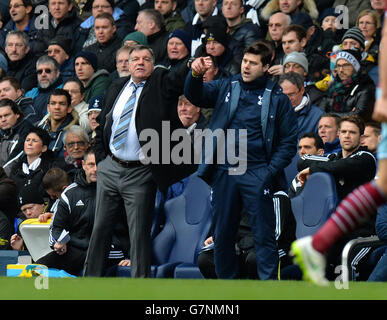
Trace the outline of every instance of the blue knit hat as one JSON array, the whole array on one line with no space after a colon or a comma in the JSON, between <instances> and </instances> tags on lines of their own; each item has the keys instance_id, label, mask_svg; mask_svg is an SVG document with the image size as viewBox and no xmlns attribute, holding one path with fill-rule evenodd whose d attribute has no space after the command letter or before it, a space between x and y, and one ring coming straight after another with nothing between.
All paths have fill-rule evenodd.
<instances>
[{"instance_id":1,"label":"blue knit hat","mask_svg":"<svg viewBox=\"0 0 387 320\"><path fill-rule=\"evenodd\" d=\"M180 39L185 45L189 52L191 52L191 43L192 39L189 33L183 30L177 29L175 30L169 34L168 40L174 37L176 37Z\"/></svg>"},{"instance_id":2,"label":"blue knit hat","mask_svg":"<svg viewBox=\"0 0 387 320\"><path fill-rule=\"evenodd\" d=\"M8 64L7 60L4 55L0 53L0 68L4 71L2 72L7 73L8 69Z\"/></svg>"},{"instance_id":3,"label":"blue knit hat","mask_svg":"<svg viewBox=\"0 0 387 320\"><path fill-rule=\"evenodd\" d=\"M75 56L74 61L79 57L81 57L85 59L90 63L94 70L95 71L99 70L98 69L98 59L96 55L94 53L86 51L79 51Z\"/></svg>"},{"instance_id":4,"label":"blue knit hat","mask_svg":"<svg viewBox=\"0 0 387 320\"><path fill-rule=\"evenodd\" d=\"M92 111L102 111L102 101L104 96L102 95L98 95L100 96L95 96L89 100L88 113L90 113Z\"/></svg>"}]
</instances>

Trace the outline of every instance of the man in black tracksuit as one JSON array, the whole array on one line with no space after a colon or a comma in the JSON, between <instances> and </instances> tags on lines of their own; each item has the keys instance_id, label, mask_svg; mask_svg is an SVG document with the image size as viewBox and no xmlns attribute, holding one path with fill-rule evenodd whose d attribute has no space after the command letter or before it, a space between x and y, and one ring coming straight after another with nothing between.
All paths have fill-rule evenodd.
<instances>
[{"instance_id":1,"label":"man in black tracksuit","mask_svg":"<svg viewBox=\"0 0 387 320\"><path fill-rule=\"evenodd\" d=\"M88 150L85 154L82 164L83 169L79 170L75 177L74 182L67 187L62 193L50 227L50 235L49 242L51 247L54 251L39 259L36 263L45 265L49 268L53 268L62 269L71 274L78 275L83 267L94 221L95 199L96 191L97 169L94 152ZM58 240L63 230L69 231L70 239L68 242L59 242Z\"/></svg>"}]
</instances>

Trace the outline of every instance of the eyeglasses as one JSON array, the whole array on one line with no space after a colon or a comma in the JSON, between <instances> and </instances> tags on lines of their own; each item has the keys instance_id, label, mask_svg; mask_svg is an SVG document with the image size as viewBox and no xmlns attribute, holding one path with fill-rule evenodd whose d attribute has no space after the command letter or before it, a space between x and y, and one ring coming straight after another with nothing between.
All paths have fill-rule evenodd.
<instances>
[{"instance_id":1,"label":"eyeglasses","mask_svg":"<svg viewBox=\"0 0 387 320\"><path fill-rule=\"evenodd\" d=\"M342 69L347 70L352 66L350 63L346 63L341 65L336 65L335 71L336 69L336 71L342 68Z\"/></svg>"},{"instance_id":2,"label":"eyeglasses","mask_svg":"<svg viewBox=\"0 0 387 320\"><path fill-rule=\"evenodd\" d=\"M24 4L14 4L13 6L11 5L9 6L9 10L12 10L10 9L15 8L16 9L20 7L24 7Z\"/></svg>"},{"instance_id":3,"label":"eyeglasses","mask_svg":"<svg viewBox=\"0 0 387 320\"><path fill-rule=\"evenodd\" d=\"M375 23L367 21L363 21L358 23L359 25L360 27L360 25L364 25L368 26L371 25L375 25Z\"/></svg>"},{"instance_id":4,"label":"eyeglasses","mask_svg":"<svg viewBox=\"0 0 387 320\"><path fill-rule=\"evenodd\" d=\"M72 148L76 146L74 145L78 145L79 147L83 147L87 144L86 143L85 141L77 141L73 142L70 142L65 145L69 148Z\"/></svg>"},{"instance_id":5,"label":"eyeglasses","mask_svg":"<svg viewBox=\"0 0 387 320\"><path fill-rule=\"evenodd\" d=\"M50 69L47 68L43 69L39 69L37 70L37 74L39 74L39 75L43 73L44 72L48 74L49 74L53 71Z\"/></svg>"}]
</instances>

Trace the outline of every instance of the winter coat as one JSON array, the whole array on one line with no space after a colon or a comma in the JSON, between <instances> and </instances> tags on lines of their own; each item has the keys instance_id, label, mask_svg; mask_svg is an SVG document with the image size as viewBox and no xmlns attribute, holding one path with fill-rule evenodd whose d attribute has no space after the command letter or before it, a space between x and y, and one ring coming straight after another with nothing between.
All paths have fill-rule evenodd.
<instances>
[{"instance_id":1,"label":"winter coat","mask_svg":"<svg viewBox=\"0 0 387 320\"><path fill-rule=\"evenodd\" d=\"M319 16L319 12L318 12L316 4L314 0L303 0L301 5L300 4L299 10L306 13L310 15L312 19L317 21ZM269 21L270 17L270 16L279 11L279 0L270 0L262 10L261 12L261 16L265 21Z\"/></svg>"},{"instance_id":2,"label":"winter coat","mask_svg":"<svg viewBox=\"0 0 387 320\"><path fill-rule=\"evenodd\" d=\"M92 98L99 95L103 95L109 86L111 82L110 76L108 71L107 71L103 69L96 71L94 74L87 83L85 87L85 92L84 101L88 103L90 100Z\"/></svg>"},{"instance_id":3,"label":"winter coat","mask_svg":"<svg viewBox=\"0 0 387 320\"><path fill-rule=\"evenodd\" d=\"M33 104L33 102L32 98L23 96L20 96L19 98L15 100L16 103L23 113L24 114L24 118L29 121L33 124L35 124L41 120L41 118L35 108Z\"/></svg>"},{"instance_id":4,"label":"winter coat","mask_svg":"<svg viewBox=\"0 0 387 320\"><path fill-rule=\"evenodd\" d=\"M26 92L30 90L37 85L36 66L36 62L37 58L29 51L26 56L22 59L18 61L13 61L15 62L9 61L8 64L8 68L7 75L16 78L20 82L22 89Z\"/></svg>"}]
</instances>

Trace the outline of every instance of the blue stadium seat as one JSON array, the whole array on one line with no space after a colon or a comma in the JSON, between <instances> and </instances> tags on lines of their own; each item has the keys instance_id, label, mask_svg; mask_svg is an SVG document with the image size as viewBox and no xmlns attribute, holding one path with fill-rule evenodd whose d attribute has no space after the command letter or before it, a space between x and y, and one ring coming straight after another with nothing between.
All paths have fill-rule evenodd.
<instances>
[{"instance_id":1,"label":"blue stadium seat","mask_svg":"<svg viewBox=\"0 0 387 320\"><path fill-rule=\"evenodd\" d=\"M322 172L312 173L307 181L303 190L299 195L291 199L292 210L296 221L296 238L312 235L320 228L334 211L338 203L338 198L335 181L332 175Z\"/></svg>"},{"instance_id":2,"label":"blue stadium seat","mask_svg":"<svg viewBox=\"0 0 387 320\"><path fill-rule=\"evenodd\" d=\"M175 267L179 266L177 276L188 278L197 278L199 270L196 264L199 249L202 247L204 241L208 235L211 225L212 213L210 199L210 189L208 185L194 174L190 176L189 181L183 193L178 197L168 200L164 206L166 221L165 225L161 231L155 238L152 243L153 259L153 264L157 266L156 277L161 278L168 277L170 278L175 276Z\"/></svg>"}]
</instances>

